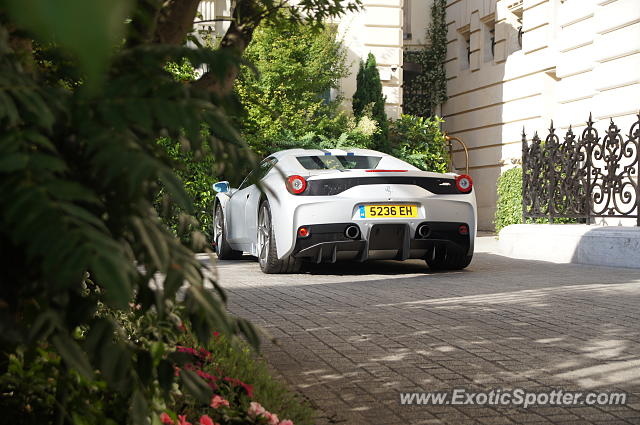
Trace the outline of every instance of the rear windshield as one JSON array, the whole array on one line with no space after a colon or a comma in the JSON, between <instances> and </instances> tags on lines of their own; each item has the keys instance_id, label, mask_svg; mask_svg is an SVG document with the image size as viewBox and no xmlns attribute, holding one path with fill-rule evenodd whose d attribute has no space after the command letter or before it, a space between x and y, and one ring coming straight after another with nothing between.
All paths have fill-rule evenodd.
<instances>
[{"instance_id":1,"label":"rear windshield","mask_svg":"<svg viewBox=\"0 0 640 425\"><path fill-rule=\"evenodd\" d=\"M382 158L380 157L349 155L324 155L320 156L301 156L296 158L302 166L308 170L323 170L336 169L340 170L359 169L374 169Z\"/></svg>"}]
</instances>

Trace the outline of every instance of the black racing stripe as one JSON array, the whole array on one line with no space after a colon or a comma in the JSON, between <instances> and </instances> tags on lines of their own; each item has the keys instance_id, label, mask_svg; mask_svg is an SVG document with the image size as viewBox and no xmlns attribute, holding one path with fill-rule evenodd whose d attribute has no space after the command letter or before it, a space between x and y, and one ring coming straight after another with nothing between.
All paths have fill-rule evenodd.
<instances>
[{"instance_id":1,"label":"black racing stripe","mask_svg":"<svg viewBox=\"0 0 640 425\"><path fill-rule=\"evenodd\" d=\"M391 176L387 177L378 176L374 177L349 177L333 179L329 179L307 180L307 189L300 195L309 196L322 196L335 195L357 186L368 185L393 184L397 184L418 186L435 194L461 194L455 184L455 180L451 178L423 177Z\"/></svg>"}]
</instances>

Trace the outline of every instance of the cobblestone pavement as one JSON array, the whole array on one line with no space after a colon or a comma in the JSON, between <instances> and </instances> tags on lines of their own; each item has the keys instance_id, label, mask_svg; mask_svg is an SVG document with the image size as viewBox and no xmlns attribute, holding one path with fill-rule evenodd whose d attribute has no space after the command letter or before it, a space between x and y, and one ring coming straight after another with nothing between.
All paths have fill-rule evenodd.
<instances>
[{"instance_id":1,"label":"cobblestone pavement","mask_svg":"<svg viewBox=\"0 0 640 425\"><path fill-rule=\"evenodd\" d=\"M221 283L229 292L231 310L265 328L279 343L264 342L263 353L277 373L320 408L319 424L592 424L640 424L640 271L634 270L513 260L486 252L477 254L467 271L432 274L421 261L316 266L299 275L263 275L254 261L218 262ZM537 392L559 388L568 391L627 391L627 406L538 406L525 409L517 406L401 405L399 393L458 389L463 388L470 392L520 388Z\"/></svg>"}]
</instances>

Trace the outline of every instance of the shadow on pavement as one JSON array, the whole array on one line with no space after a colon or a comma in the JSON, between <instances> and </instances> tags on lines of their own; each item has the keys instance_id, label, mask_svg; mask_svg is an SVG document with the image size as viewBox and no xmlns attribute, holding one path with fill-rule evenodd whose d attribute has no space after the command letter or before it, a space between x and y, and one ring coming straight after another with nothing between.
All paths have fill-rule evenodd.
<instances>
[{"instance_id":1,"label":"shadow on pavement","mask_svg":"<svg viewBox=\"0 0 640 425\"><path fill-rule=\"evenodd\" d=\"M640 275L634 270L517 260L479 252L469 268L461 272L429 273L423 262L379 262L314 266L302 275L263 275L256 264L224 262L220 267L221 283L230 293L230 309L267 330L279 343L265 345L264 354L279 373L330 414L337 414L349 423L407 423L414 420L435 419L454 424L476 422L478 417L495 417L508 424L553 416L578 423L625 421L640 424ZM535 407L527 409L511 406L401 406L398 392L448 390L461 387L473 391L511 387L543 392L557 387L567 391L623 391L631 393L628 406Z\"/></svg>"}]
</instances>

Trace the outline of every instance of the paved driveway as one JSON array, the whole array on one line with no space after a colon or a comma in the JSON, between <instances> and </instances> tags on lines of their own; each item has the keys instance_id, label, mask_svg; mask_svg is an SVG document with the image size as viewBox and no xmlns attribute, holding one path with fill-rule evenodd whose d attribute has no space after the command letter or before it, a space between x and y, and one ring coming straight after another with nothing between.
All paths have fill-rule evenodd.
<instances>
[{"instance_id":1,"label":"paved driveway","mask_svg":"<svg viewBox=\"0 0 640 425\"><path fill-rule=\"evenodd\" d=\"M255 322L277 339L278 345L265 341L263 352L275 370L322 411L317 423L368 424L462 424L549 423L560 424L611 423L640 424L640 274L638 270L544 263L509 259L487 252L477 253L471 266L463 272L430 273L422 261L380 262L314 267L299 275L263 275L254 261L218 262L222 285L228 290L231 310ZM521 406L401 405L400 392L449 391L458 388L471 392L518 388L538 392L560 388L566 391L623 391L630 394L626 406L536 406L525 409Z\"/></svg>"}]
</instances>

